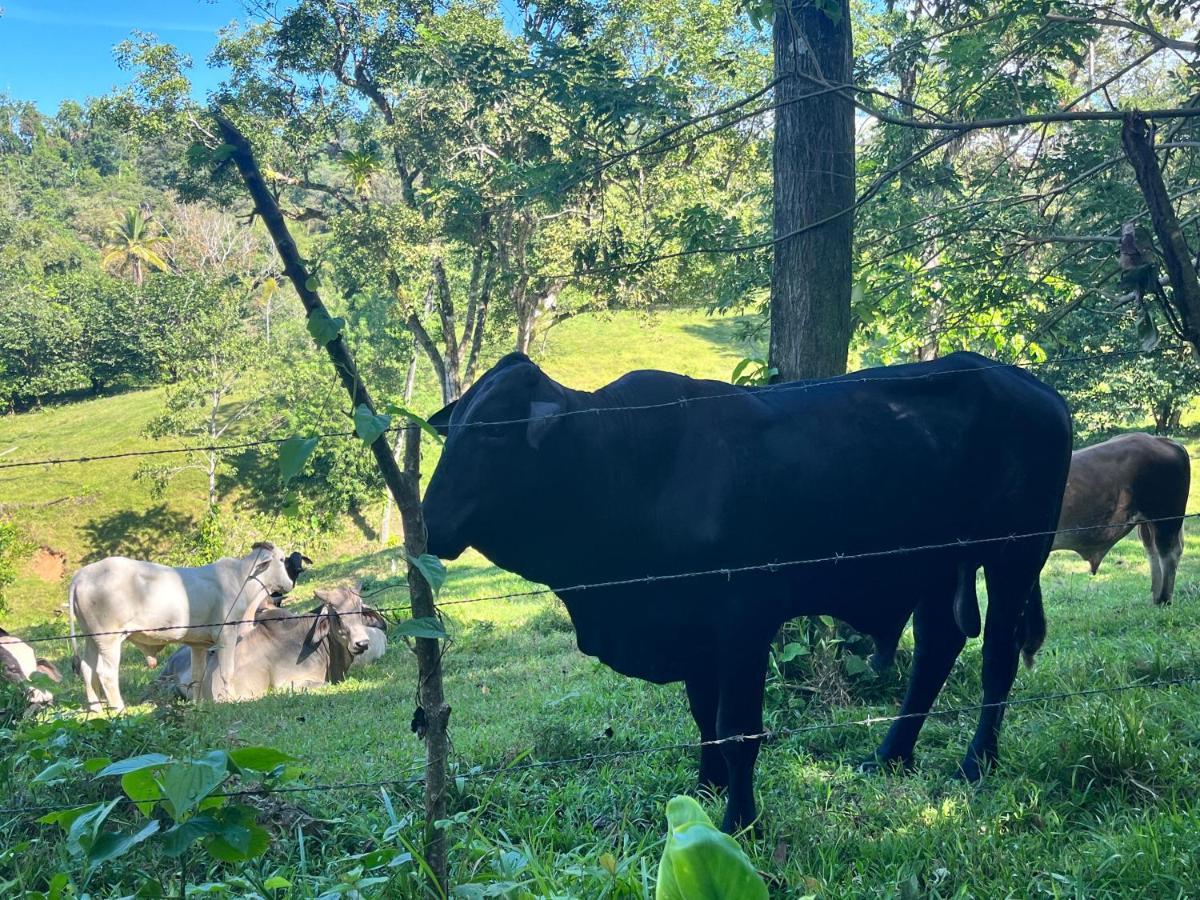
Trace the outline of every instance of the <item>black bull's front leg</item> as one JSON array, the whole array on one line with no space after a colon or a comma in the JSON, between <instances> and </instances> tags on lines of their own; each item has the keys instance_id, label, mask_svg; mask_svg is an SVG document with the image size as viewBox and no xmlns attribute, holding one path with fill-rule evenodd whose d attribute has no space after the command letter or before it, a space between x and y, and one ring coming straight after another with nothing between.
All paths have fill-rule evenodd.
<instances>
[{"instance_id":1,"label":"black bull's front leg","mask_svg":"<svg viewBox=\"0 0 1200 900\"><path fill-rule=\"evenodd\" d=\"M759 646L742 646L731 648L721 655L716 673L717 693L715 732L720 744L702 749L702 765L704 752L708 750L710 771L716 764L710 751L718 749L725 763L728 791L726 813L721 827L725 832L732 833L752 825L757 817L754 795L754 768L761 743L759 736L763 731L763 706L769 639L764 637Z\"/></svg>"}]
</instances>

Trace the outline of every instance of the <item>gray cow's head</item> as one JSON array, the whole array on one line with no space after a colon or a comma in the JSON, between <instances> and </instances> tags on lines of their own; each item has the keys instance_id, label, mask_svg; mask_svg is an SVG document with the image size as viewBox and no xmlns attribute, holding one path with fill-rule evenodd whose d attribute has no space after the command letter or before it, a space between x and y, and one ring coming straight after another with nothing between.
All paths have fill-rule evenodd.
<instances>
[{"instance_id":1,"label":"gray cow's head","mask_svg":"<svg viewBox=\"0 0 1200 900\"><path fill-rule=\"evenodd\" d=\"M423 501L429 552L444 559L454 559L468 547L487 540L489 528L507 527L513 507L525 504L539 477L547 474L539 466L538 451L560 421L565 395L562 388L521 353L507 354L458 400L431 416L429 423L447 439Z\"/></svg>"},{"instance_id":2,"label":"gray cow's head","mask_svg":"<svg viewBox=\"0 0 1200 900\"><path fill-rule=\"evenodd\" d=\"M269 596L284 595L292 590L299 575L298 570L293 575L293 570L289 565L289 558L271 542L255 542L248 557L252 564L250 578L255 580Z\"/></svg>"},{"instance_id":3,"label":"gray cow's head","mask_svg":"<svg viewBox=\"0 0 1200 900\"><path fill-rule=\"evenodd\" d=\"M317 615L307 640L314 648L327 638L334 640L353 656L358 656L370 648L369 627L386 628L386 622L377 611L364 605L358 591L353 588L335 588L316 592L315 597L322 605L314 611Z\"/></svg>"}]
</instances>

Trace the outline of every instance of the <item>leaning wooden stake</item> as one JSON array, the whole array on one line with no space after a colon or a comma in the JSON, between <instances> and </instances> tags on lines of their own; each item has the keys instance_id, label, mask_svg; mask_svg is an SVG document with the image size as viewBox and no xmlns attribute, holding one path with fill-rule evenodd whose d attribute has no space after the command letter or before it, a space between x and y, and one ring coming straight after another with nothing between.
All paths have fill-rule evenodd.
<instances>
[{"instance_id":1,"label":"leaning wooden stake","mask_svg":"<svg viewBox=\"0 0 1200 900\"><path fill-rule=\"evenodd\" d=\"M1132 111L1123 118L1122 144L1146 203L1152 224L1160 245L1167 273L1172 289L1174 304L1184 337L1191 346L1194 354L1200 360L1200 281L1177 216L1167 191L1159 164L1153 148L1153 132L1147 117Z\"/></svg>"},{"instance_id":2,"label":"leaning wooden stake","mask_svg":"<svg viewBox=\"0 0 1200 900\"><path fill-rule=\"evenodd\" d=\"M414 721L426 744L425 807L426 821L426 862L438 880L443 896L448 892L448 868L444 830L433 827L435 822L446 818L446 764L448 744L446 730L449 716L442 685L440 641L432 638L416 638L420 707ZM309 317L329 321L328 314L293 240L275 197L265 182L246 137L219 109L213 112L224 142L232 148L231 155L276 248L287 274ZM401 471L385 433L379 435L370 446L382 476L401 513L405 534L405 549L411 561L426 551L426 535L419 494L420 432L413 429L405 442L405 471ZM362 404L375 413L376 407L360 377L352 355L340 333L324 345L355 410ZM437 617L432 589L416 567L410 564L408 574L413 618Z\"/></svg>"}]
</instances>

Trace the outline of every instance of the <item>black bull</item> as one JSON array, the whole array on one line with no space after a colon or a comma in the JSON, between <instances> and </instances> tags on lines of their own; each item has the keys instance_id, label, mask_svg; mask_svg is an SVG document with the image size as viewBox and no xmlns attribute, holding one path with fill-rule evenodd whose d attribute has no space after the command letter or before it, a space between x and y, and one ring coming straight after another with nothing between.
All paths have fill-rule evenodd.
<instances>
[{"instance_id":1,"label":"black bull","mask_svg":"<svg viewBox=\"0 0 1200 900\"><path fill-rule=\"evenodd\" d=\"M558 591L574 623L579 648L624 674L660 683L682 680L703 741L760 732L769 643L782 622L803 614L830 614L871 635L890 635L915 614L915 657L903 708L873 759L880 764L910 765L921 725L967 638L980 632L974 573L984 568L989 598L983 653L983 698L986 707L960 770L973 781L996 756L998 729L1023 648L1029 660L1045 636L1038 576L1050 550L1070 461L1071 419L1062 398L1024 371L965 353L936 361L871 370L829 380L748 389L656 371L633 372L595 392L572 391L554 382L525 356L511 353L430 422L448 437L424 501L429 552L450 559L472 545L497 565ZM728 787L727 832L755 820L752 774L760 743L751 739L701 749L701 783ZM796 565L789 562L943 545L937 549ZM665 580L568 590L571 586L639 579L668 575Z\"/></svg>"}]
</instances>

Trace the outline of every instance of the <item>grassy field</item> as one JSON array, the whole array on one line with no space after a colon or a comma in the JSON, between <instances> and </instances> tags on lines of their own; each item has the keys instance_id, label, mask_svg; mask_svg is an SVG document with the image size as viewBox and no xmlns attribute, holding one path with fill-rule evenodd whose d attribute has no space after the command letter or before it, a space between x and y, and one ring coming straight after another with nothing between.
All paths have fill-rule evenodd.
<instances>
[{"instance_id":1,"label":"grassy field","mask_svg":"<svg viewBox=\"0 0 1200 900\"><path fill-rule=\"evenodd\" d=\"M1188 897L1197 895L1200 819L1200 720L1195 687L1175 687L1029 703L1010 710L1001 742L1002 764L975 790L950 779L974 726L973 714L931 720L918 746L918 770L909 776L863 776L853 768L881 739L887 725L833 727L786 739L764 750L757 769L763 833L741 839L778 898ZM474 778L473 770L691 742L697 739L680 686L658 687L620 677L577 651L566 614L552 597L447 606L452 642L445 660L456 783L452 794L451 857L459 897L651 897L668 798L694 788L694 750L679 749ZM118 756L157 750L182 754L245 744L275 746L303 760L308 784L405 779L420 762L422 748L408 727L414 710L415 660L396 643L380 664L319 692L216 707L162 709L143 703L121 721L59 743L58 754ZM1034 669L1019 674L1014 698L1200 675L1200 533L1189 530L1176 603L1165 610L1150 606L1148 565L1135 538L1119 543L1095 578L1073 555L1056 554L1043 577L1050 635ZM418 838L419 788L395 785L345 790L299 795L266 811L279 833L269 854L247 867L193 868L192 882L248 879L230 894L249 897L270 874L290 879L293 897L315 896L371 874L388 880L361 891L363 896L424 896L410 864L370 871L359 855ZM562 326L546 349L546 368L570 385L593 386L626 369L649 365L726 378L741 349L727 347L729 323L678 315L651 323L633 316ZM874 680L843 677L833 657L769 681L766 718L770 727L847 723L896 711L909 661L902 649L897 672ZM96 480L23 485L18 496L28 504L68 487L96 494L77 519L29 506L29 526L81 559L88 552L86 523L101 510L141 509L144 498L115 472L105 476L54 472L53 477ZM28 847L0 859L0 883L14 878L9 891L43 890L54 871L78 872L56 829L0 816L0 847ZM444 601L520 591L528 585L469 553L451 566ZM10 779L11 803L78 801L100 789L77 781L25 786L45 760L13 756L0 772ZM135 853L104 871L92 885L96 896L132 895L152 872L167 880L170 861ZM387 559L363 546L317 568L308 587L355 574L386 586ZM971 641L938 704L951 708L979 703L979 641ZM130 652L123 673L129 699L148 696L153 674ZM74 428L85 429L93 417L83 406L39 414L42 429L75 411ZM49 601L39 600L16 617L47 630ZM80 701L79 682L69 676L60 694L69 704ZM0 423L0 449L19 440L11 420ZM294 826L299 809L313 818L299 841ZM404 602L400 590L377 595L378 605ZM128 403L127 418L137 415L131 394L96 404ZM583 364L590 353L605 361L603 370ZM79 446L98 452L95 442L81 436ZM721 804L704 801L717 820ZM116 425L103 429L116 444Z\"/></svg>"}]
</instances>

